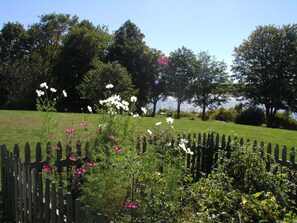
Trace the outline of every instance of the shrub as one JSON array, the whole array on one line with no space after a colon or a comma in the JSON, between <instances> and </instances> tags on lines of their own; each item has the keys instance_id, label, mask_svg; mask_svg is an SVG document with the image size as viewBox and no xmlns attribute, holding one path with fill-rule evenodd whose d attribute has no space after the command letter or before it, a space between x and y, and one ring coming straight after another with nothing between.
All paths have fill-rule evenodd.
<instances>
[{"instance_id":1,"label":"shrub","mask_svg":"<svg viewBox=\"0 0 297 223\"><path fill-rule=\"evenodd\" d=\"M241 112L236 118L235 123L238 124L252 125L257 126L261 126L265 121L265 114L263 110L257 107L253 106L251 106Z\"/></svg>"},{"instance_id":2,"label":"shrub","mask_svg":"<svg viewBox=\"0 0 297 223\"><path fill-rule=\"evenodd\" d=\"M192 210L195 214L195 222L259 222L294 222L296 216L293 212L295 207L288 205L288 198L289 190L292 183L289 179L288 174L283 171L275 171L273 172L267 171L265 161L254 148L250 147L233 146L233 150L229 159L223 159L217 169L207 176L202 177L197 183L193 184L189 187L187 202L191 204Z\"/></svg>"},{"instance_id":3,"label":"shrub","mask_svg":"<svg viewBox=\"0 0 297 223\"><path fill-rule=\"evenodd\" d=\"M287 113L288 112L281 113L277 112L275 118L275 123L274 123L276 128L282 128L292 130L297 130L297 121L293 118L291 114Z\"/></svg>"},{"instance_id":4,"label":"shrub","mask_svg":"<svg viewBox=\"0 0 297 223\"><path fill-rule=\"evenodd\" d=\"M216 120L228 122L234 122L236 117L237 113L234 109L225 109L222 107L220 108L215 110L211 113L210 118L214 120Z\"/></svg>"}]
</instances>

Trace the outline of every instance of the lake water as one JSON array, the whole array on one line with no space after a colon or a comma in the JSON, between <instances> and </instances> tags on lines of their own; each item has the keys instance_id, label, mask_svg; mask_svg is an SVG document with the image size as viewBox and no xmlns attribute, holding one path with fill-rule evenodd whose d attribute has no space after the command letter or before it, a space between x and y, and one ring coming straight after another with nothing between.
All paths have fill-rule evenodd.
<instances>
[{"instance_id":1,"label":"lake water","mask_svg":"<svg viewBox=\"0 0 297 223\"><path fill-rule=\"evenodd\" d=\"M165 100L163 102L162 100L158 101L156 110L158 111L161 109L173 110L177 110L177 100L174 98L170 96ZM195 105L190 103L185 102L181 104L181 111L188 112L201 112L202 110L201 108ZM238 103L235 98L232 98L230 101L224 104L223 105L224 108L228 108L233 107ZM151 109L153 108L153 104L148 104L148 108Z\"/></svg>"},{"instance_id":2,"label":"lake water","mask_svg":"<svg viewBox=\"0 0 297 223\"><path fill-rule=\"evenodd\" d=\"M162 100L158 101L156 111L159 111L160 109L173 110L173 111L177 110L177 103L176 99L170 96L165 100L163 102ZM202 110L200 107L190 103L185 102L181 104L181 111L188 112L201 112ZM233 107L240 102L236 101L236 98L231 98L229 101L229 102L223 104L222 107L226 108L227 109ZM148 104L147 108L151 109L153 108L153 104ZM292 113L292 115L296 120L297 118L297 113Z\"/></svg>"}]
</instances>

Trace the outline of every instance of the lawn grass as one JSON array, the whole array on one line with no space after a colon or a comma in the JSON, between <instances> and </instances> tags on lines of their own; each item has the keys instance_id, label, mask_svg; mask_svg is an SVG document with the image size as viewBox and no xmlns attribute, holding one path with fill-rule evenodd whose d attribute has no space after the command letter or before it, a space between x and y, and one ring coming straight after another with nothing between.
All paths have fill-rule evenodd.
<instances>
[{"instance_id":1,"label":"lawn grass","mask_svg":"<svg viewBox=\"0 0 297 223\"><path fill-rule=\"evenodd\" d=\"M189 120L188 118L183 118L179 120L174 120L175 135L180 134L212 132L219 133L220 137L222 134L236 136L245 140L249 139L252 141L256 140L259 142L263 141L265 144L272 143L273 147L277 144L281 147L286 146L290 148L297 146L297 131L293 131L280 129L275 129L263 127L258 127L214 121ZM35 146L37 142L44 141L42 133L42 120L41 113L36 111L16 111L0 110L0 144L6 144L9 148L13 148L14 144L18 144L22 149L27 141L30 145ZM65 128L77 128L81 122L89 122L94 131L98 131L98 118L99 114L58 113L52 113L51 116L58 121L56 126L61 132L65 132ZM146 128L153 130L154 126L154 123L161 121L162 123L166 122L166 117L162 116L158 116L156 117L143 117L137 127L139 132L146 134Z\"/></svg>"}]
</instances>

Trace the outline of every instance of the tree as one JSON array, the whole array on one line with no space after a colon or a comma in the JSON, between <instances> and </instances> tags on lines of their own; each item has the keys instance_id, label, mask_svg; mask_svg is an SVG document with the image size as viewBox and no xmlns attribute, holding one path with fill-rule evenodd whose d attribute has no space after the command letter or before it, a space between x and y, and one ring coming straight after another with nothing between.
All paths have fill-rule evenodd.
<instances>
[{"instance_id":1,"label":"tree","mask_svg":"<svg viewBox=\"0 0 297 223\"><path fill-rule=\"evenodd\" d=\"M222 103L227 101L228 86L230 86L230 80L226 71L227 67L224 62L217 61L215 57L211 57L207 52L200 52L197 56L197 64L194 68L194 78L190 85L190 90L193 98L189 100L202 108L202 115L201 119L204 120L205 118L205 113L207 108L214 108L218 106Z\"/></svg>"},{"instance_id":2,"label":"tree","mask_svg":"<svg viewBox=\"0 0 297 223\"><path fill-rule=\"evenodd\" d=\"M39 65L40 72L39 77L40 81L53 82L52 77L54 67L62 45L62 41L72 28L76 26L78 22L78 16L72 16L72 17L68 14L57 14L53 13L51 14L45 14L40 17L40 22L35 24L31 25L28 31L30 38L30 42L31 50L32 54L36 54L33 57Z\"/></svg>"},{"instance_id":3,"label":"tree","mask_svg":"<svg viewBox=\"0 0 297 223\"><path fill-rule=\"evenodd\" d=\"M26 103L33 97L29 97L29 87L33 83L31 74L32 64L30 64L28 42L28 34L21 23L7 23L2 27L0 34L0 102L0 107L5 108L21 109L25 109L32 108Z\"/></svg>"},{"instance_id":4,"label":"tree","mask_svg":"<svg viewBox=\"0 0 297 223\"><path fill-rule=\"evenodd\" d=\"M154 49L150 49L151 55L149 62L150 60L149 72L151 76L153 76L154 81L148 86L150 87L149 94L149 99L151 103L153 103L152 117L155 117L157 102L162 99L166 99L166 86L165 71L168 64L168 58L165 56L159 51Z\"/></svg>"},{"instance_id":5,"label":"tree","mask_svg":"<svg viewBox=\"0 0 297 223\"><path fill-rule=\"evenodd\" d=\"M122 66L126 68L131 75L133 84L138 90L138 96L137 94L138 102L138 112L140 109L140 107L145 106L149 101L149 95L150 85L154 80L154 76L149 72L150 68L150 52L148 48L143 40L144 36L136 25L129 20L128 20L115 32L113 42L109 49L109 53L107 59L109 61L118 61Z\"/></svg>"},{"instance_id":6,"label":"tree","mask_svg":"<svg viewBox=\"0 0 297 223\"><path fill-rule=\"evenodd\" d=\"M68 92L68 97L59 105L59 109L65 109L73 111L79 111L82 106L84 106L84 102L81 99L77 88L81 83L85 74L93 68L92 64L94 60L103 60L108 45L110 41L110 36L105 28L106 27L96 27L91 23L87 21L83 21L74 28L73 28L65 38L59 55L59 59L55 67L56 80L59 88L64 89Z\"/></svg>"},{"instance_id":7,"label":"tree","mask_svg":"<svg viewBox=\"0 0 297 223\"><path fill-rule=\"evenodd\" d=\"M132 83L130 75L125 68L121 66L118 62L106 63L96 60L93 65L94 68L85 74L81 83L78 88L81 93L82 97L89 100L94 104L99 105L99 100L103 100L107 96L108 90L105 86L109 84L113 84L112 94L117 94L121 96L121 98L127 100L125 101L130 101L130 97L136 94L136 92Z\"/></svg>"},{"instance_id":8,"label":"tree","mask_svg":"<svg viewBox=\"0 0 297 223\"><path fill-rule=\"evenodd\" d=\"M257 27L251 34L239 47L235 48L234 53L235 58L232 69L237 80L241 90L240 94L252 104L257 105L264 105L266 112L266 122L268 127L272 127L274 122L275 113L280 109L285 109L294 108L294 103L296 106L296 101L292 101L291 98L296 98L296 84L297 80L296 76L297 58L297 29L295 24L281 27L277 27L273 25Z\"/></svg>"},{"instance_id":9,"label":"tree","mask_svg":"<svg viewBox=\"0 0 297 223\"><path fill-rule=\"evenodd\" d=\"M175 51L170 54L168 68L166 74L166 80L168 88L168 94L176 98L177 100L177 115L176 119L180 117L180 111L181 103L185 101L190 98L189 83L193 80L194 76L194 67L197 63L196 58L192 51L184 47L182 47Z\"/></svg>"}]
</instances>

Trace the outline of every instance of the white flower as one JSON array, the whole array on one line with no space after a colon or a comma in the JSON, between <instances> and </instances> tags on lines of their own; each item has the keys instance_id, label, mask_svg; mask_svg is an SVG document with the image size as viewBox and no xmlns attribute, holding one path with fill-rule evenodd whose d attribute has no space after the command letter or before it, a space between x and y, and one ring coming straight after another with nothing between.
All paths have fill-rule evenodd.
<instances>
[{"instance_id":1,"label":"white flower","mask_svg":"<svg viewBox=\"0 0 297 223\"><path fill-rule=\"evenodd\" d=\"M181 144L185 144L188 143L188 140L184 139L181 139L180 142Z\"/></svg>"},{"instance_id":2,"label":"white flower","mask_svg":"<svg viewBox=\"0 0 297 223\"><path fill-rule=\"evenodd\" d=\"M151 135L152 135L152 131L149 129L147 129L148 134Z\"/></svg>"},{"instance_id":3,"label":"white flower","mask_svg":"<svg viewBox=\"0 0 297 223\"><path fill-rule=\"evenodd\" d=\"M145 116L147 113L147 109L143 107L141 107L141 110Z\"/></svg>"},{"instance_id":4,"label":"white flower","mask_svg":"<svg viewBox=\"0 0 297 223\"><path fill-rule=\"evenodd\" d=\"M115 86L111 84L107 84L106 87L108 89L110 89L114 87Z\"/></svg>"},{"instance_id":5,"label":"white flower","mask_svg":"<svg viewBox=\"0 0 297 223\"><path fill-rule=\"evenodd\" d=\"M169 142L164 145L167 147L171 147L172 146L171 142Z\"/></svg>"},{"instance_id":6,"label":"white flower","mask_svg":"<svg viewBox=\"0 0 297 223\"><path fill-rule=\"evenodd\" d=\"M133 114L133 118L139 117L139 114L135 113L136 114L131 113Z\"/></svg>"},{"instance_id":7,"label":"white flower","mask_svg":"<svg viewBox=\"0 0 297 223\"><path fill-rule=\"evenodd\" d=\"M190 148L186 148L186 143L188 143L188 140L184 139L181 139L179 143L179 146L185 153L193 155L194 154L191 150Z\"/></svg>"},{"instance_id":8,"label":"white flower","mask_svg":"<svg viewBox=\"0 0 297 223\"><path fill-rule=\"evenodd\" d=\"M193 155L194 153L189 149L191 148L187 148L186 151L187 154Z\"/></svg>"},{"instance_id":9,"label":"white flower","mask_svg":"<svg viewBox=\"0 0 297 223\"><path fill-rule=\"evenodd\" d=\"M155 123L156 126L158 126L162 124L162 122L159 122Z\"/></svg>"},{"instance_id":10,"label":"white flower","mask_svg":"<svg viewBox=\"0 0 297 223\"><path fill-rule=\"evenodd\" d=\"M50 88L50 91L54 93L55 92L56 92L58 91L54 88Z\"/></svg>"},{"instance_id":11,"label":"white flower","mask_svg":"<svg viewBox=\"0 0 297 223\"><path fill-rule=\"evenodd\" d=\"M40 88L44 88L48 89L47 83L45 82L44 82L40 84Z\"/></svg>"},{"instance_id":12,"label":"white flower","mask_svg":"<svg viewBox=\"0 0 297 223\"><path fill-rule=\"evenodd\" d=\"M166 117L166 122L170 124L173 124L174 120L173 118L169 117L167 119Z\"/></svg>"},{"instance_id":13,"label":"white flower","mask_svg":"<svg viewBox=\"0 0 297 223\"><path fill-rule=\"evenodd\" d=\"M45 94L45 92L41 90L36 90L36 92L38 96L39 97L40 97Z\"/></svg>"},{"instance_id":14,"label":"white flower","mask_svg":"<svg viewBox=\"0 0 297 223\"><path fill-rule=\"evenodd\" d=\"M64 97L67 97L67 93L64 89L62 92Z\"/></svg>"},{"instance_id":15,"label":"white flower","mask_svg":"<svg viewBox=\"0 0 297 223\"><path fill-rule=\"evenodd\" d=\"M87 106L88 111L91 113L92 113L92 107L91 106Z\"/></svg>"},{"instance_id":16,"label":"white flower","mask_svg":"<svg viewBox=\"0 0 297 223\"><path fill-rule=\"evenodd\" d=\"M136 96L132 96L130 99L131 102L134 103L137 101L137 97Z\"/></svg>"}]
</instances>

